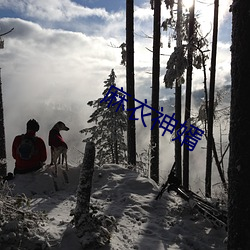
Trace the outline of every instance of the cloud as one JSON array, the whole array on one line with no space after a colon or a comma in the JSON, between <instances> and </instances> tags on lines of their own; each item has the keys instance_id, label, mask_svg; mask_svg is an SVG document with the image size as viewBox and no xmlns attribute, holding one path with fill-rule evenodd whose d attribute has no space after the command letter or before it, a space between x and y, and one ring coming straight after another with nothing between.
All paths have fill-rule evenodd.
<instances>
[{"instance_id":1,"label":"cloud","mask_svg":"<svg viewBox=\"0 0 250 250\"><path fill-rule=\"evenodd\" d=\"M146 4L145 4L139 7L140 6L135 6L134 9L134 18L141 21L151 20L152 18L153 11L150 7L150 4L148 3Z\"/></svg>"},{"instance_id":2,"label":"cloud","mask_svg":"<svg viewBox=\"0 0 250 250\"><path fill-rule=\"evenodd\" d=\"M207 35L209 32L211 37L213 28L214 8L214 1L202 2L196 1L195 12L198 18L198 20L201 25L203 31L203 35ZM219 29L224 23L226 19L227 22L227 26L229 26L228 20L231 13L229 13L229 8L232 2L231 0L223 0L225 1L220 1L219 6L219 17L218 15Z\"/></svg>"},{"instance_id":3,"label":"cloud","mask_svg":"<svg viewBox=\"0 0 250 250\"><path fill-rule=\"evenodd\" d=\"M50 29L46 29L37 24L19 19L7 18L1 19L1 25L4 29L8 27L14 27L14 31L5 37L5 47L1 52L1 59L3 96L5 113L6 134L9 158L11 158L10 153L10 149L13 137L17 133L24 132L25 125L28 119L35 117L41 124L41 129L40 133L46 141L48 128L59 120L67 122L71 128L70 132L77 142L81 145L82 137L79 132L86 124L90 111L86 104L90 100L94 100L100 97L102 93L104 83L113 67L119 76L119 72L124 72L124 67L120 65L120 52L108 45L108 41L101 37L91 37L81 33Z\"/></svg>"},{"instance_id":4,"label":"cloud","mask_svg":"<svg viewBox=\"0 0 250 250\"><path fill-rule=\"evenodd\" d=\"M49 3L42 1L29 0L25 1L5 0L0 3L0 8L5 8L13 10L17 12L22 13L22 15L36 19L51 21L69 21L75 18L82 17L87 17L94 16L101 17L105 18L109 16L106 10L102 8L96 8L90 9L92 8L85 7L69 0L50 0Z\"/></svg>"}]
</instances>

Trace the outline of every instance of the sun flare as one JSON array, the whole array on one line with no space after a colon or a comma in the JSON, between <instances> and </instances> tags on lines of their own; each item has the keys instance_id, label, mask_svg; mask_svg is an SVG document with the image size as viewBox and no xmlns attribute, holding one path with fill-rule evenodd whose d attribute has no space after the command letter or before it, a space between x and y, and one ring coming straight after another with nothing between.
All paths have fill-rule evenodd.
<instances>
[{"instance_id":1,"label":"sun flare","mask_svg":"<svg viewBox=\"0 0 250 250\"><path fill-rule=\"evenodd\" d=\"M193 4L193 0L183 0L183 5L187 8L193 7L192 6Z\"/></svg>"}]
</instances>

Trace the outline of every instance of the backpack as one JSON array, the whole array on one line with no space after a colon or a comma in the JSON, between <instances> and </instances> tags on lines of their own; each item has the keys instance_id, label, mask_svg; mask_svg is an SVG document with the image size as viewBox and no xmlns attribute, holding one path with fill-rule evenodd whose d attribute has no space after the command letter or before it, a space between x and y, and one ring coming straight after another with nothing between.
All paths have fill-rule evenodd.
<instances>
[{"instance_id":1,"label":"backpack","mask_svg":"<svg viewBox=\"0 0 250 250\"><path fill-rule=\"evenodd\" d=\"M22 135L22 139L20 144L18 148L17 147L17 152L21 159L24 160L29 160L31 159L35 152L35 142L36 138L34 137L33 137Z\"/></svg>"}]
</instances>

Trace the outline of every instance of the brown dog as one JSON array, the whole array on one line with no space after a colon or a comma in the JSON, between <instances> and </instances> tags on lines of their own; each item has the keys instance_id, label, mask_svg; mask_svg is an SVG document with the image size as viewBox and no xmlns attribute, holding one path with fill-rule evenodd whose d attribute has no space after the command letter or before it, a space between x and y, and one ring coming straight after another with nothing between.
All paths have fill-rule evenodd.
<instances>
[{"instance_id":1,"label":"brown dog","mask_svg":"<svg viewBox=\"0 0 250 250\"><path fill-rule=\"evenodd\" d=\"M51 149L51 161L50 165L54 165L55 167L55 175L57 175L57 168L58 160L62 155L62 165L64 162L65 159L66 170L68 170L67 159L67 151L68 147L66 143L63 139L60 133L60 131L67 131L70 129L62 122L60 121L56 123L50 131L49 134L49 145Z\"/></svg>"}]
</instances>

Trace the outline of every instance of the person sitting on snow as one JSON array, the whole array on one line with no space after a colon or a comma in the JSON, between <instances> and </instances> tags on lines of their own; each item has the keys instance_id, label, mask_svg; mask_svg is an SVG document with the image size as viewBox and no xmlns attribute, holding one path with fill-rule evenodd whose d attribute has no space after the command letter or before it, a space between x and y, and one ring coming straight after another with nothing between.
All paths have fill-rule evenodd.
<instances>
[{"instance_id":1,"label":"person sitting on snow","mask_svg":"<svg viewBox=\"0 0 250 250\"><path fill-rule=\"evenodd\" d=\"M42 138L36 136L36 132L38 131L40 127L37 121L32 119L27 122L26 129L27 127L26 134L16 136L13 142L12 147L12 155L15 160L14 175L19 174L24 174L36 171L43 167L45 160L46 162L47 156L46 147L44 142Z\"/></svg>"}]
</instances>

